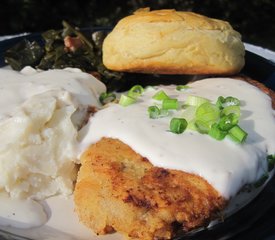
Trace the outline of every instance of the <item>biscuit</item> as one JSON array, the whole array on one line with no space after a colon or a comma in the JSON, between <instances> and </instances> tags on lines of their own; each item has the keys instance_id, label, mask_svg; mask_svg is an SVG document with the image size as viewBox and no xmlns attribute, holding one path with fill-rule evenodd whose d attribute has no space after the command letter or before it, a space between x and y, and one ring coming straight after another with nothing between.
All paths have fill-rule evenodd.
<instances>
[{"instance_id":1,"label":"biscuit","mask_svg":"<svg viewBox=\"0 0 275 240\"><path fill-rule=\"evenodd\" d=\"M244 60L245 50L239 33L232 28L228 22L210 18L191 12L182 12L174 10L164 10L148 11L144 10L138 11L131 15L120 20L111 33L106 38L103 44L103 63L109 69L117 71L165 74L217 74L228 75L238 73L244 65Z\"/></svg>"}]
</instances>

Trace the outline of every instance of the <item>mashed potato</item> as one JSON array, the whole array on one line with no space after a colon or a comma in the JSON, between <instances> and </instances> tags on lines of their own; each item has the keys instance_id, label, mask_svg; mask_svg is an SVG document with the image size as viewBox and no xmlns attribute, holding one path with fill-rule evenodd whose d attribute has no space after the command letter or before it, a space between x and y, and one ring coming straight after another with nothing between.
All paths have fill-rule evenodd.
<instances>
[{"instance_id":1,"label":"mashed potato","mask_svg":"<svg viewBox=\"0 0 275 240\"><path fill-rule=\"evenodd\" d=\"M33 69L24 69L20 74L10 70L0 70L0 173L0 191L6 191L13 197L32 197L40 199L57 194L61 194L66 195L72 193L73 185L76 177L77 149L77 144L78 130L72 119L77 119L84 122L85 114L81 114L77 117L71 117L77 114L79 109L85 110L90 106L98 107L99 104L97 100L100 93L105 91L105 86L100 82L90 75L79 71L75 69L59 70L53 70L42 72L37 72Z\"/></svg>"}]
</instances>

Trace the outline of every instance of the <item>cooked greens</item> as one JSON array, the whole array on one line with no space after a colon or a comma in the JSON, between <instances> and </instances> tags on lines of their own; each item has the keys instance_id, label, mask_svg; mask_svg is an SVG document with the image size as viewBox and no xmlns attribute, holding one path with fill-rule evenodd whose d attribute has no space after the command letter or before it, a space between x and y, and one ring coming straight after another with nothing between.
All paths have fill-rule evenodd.
<instances>
[{"instance_id":1,"label":"cooked greens","mask_svg":"<svg viewBox=\"0 0 275 240\"><path fill-rule=\"evenodd\" d=\"M6 51L5 56L5 60L13 69L18 71L22 69L23 67L28 66L36 66L41 60L41 59L45 53L44 49L36 42L31 42L25 39L24 40L20 42L14 46L10 49Z\"/></svg>"},{"instance_id":2,"label":"cooked greens","mask_svg":"<svg viewBox=\"0 0 275 240\"><path fill-rule=\"evenodd\" d=\"M119 90L123 84L124 74L120 72L114 72L106 69L102 62L102 43L107 34L107 31L98 31L88 35L86 35L63 20L63 30L49 30L41 34L44 43L40 45L38 42L25 39L6 51L5 56L5 60L13 69L18 71L27 66L32 66L32 67L44 70L53 69L61 69L69 67L79 68L84 71L94 75L107 85L108 90Z\"/></svg>"}]
</instances>

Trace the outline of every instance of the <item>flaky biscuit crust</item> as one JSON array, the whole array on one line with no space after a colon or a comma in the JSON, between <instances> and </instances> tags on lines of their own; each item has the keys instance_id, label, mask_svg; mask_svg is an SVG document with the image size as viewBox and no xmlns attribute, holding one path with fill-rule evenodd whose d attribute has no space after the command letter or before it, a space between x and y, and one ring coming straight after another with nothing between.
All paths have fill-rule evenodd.
<instances>
[{"instance_id":1,"label":"flaky biscuit crust","mask_svg":"<svg viewBox=\"0 0 275 240\"><path fill-rule=\"evenodd\" d=\"M190 12L181 12L173 10L158 10L156 11L140 11L119 21L115 28L106 38L103 44L103 61L105 66L111 70L120 71L149 73L168 74L219 74L228 75L238 73L244 65L244 46L241 40L240 34L233 29L228 22L210 18Z\"/></svg>"}]
</instances>

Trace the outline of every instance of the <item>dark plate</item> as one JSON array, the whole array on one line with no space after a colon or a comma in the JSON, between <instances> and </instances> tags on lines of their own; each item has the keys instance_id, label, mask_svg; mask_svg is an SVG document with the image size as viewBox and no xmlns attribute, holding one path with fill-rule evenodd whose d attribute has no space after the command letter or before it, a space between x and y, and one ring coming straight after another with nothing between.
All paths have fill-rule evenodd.
<instances>
[{"instance_id":1,"label":"dark plate","mask_svg":"<svg viewBox=\"0 0 275 240\"><path fill-rule=\"evenodd\" d=\"M223 240L227 239L234 240L251 239L270 240L275 239L275 177L273 177L263 190L254 200L241 210L222 222L210 228L198 230L187 235L177 237L176 240ZM275 91L275 65L274 63L246 50L246 64L241 73L261 82ZM2 41L0 43L0 67L5 66L4 57L4 52L16 43L24 38L31 40L35 40L42 44L44 44L39 33ZM11 233L3 232L0 231L0 239L27 239L16 236ZM90 32L101 29L95 28L97 29L89 29Z\"/></svg>"}]
</instances>

